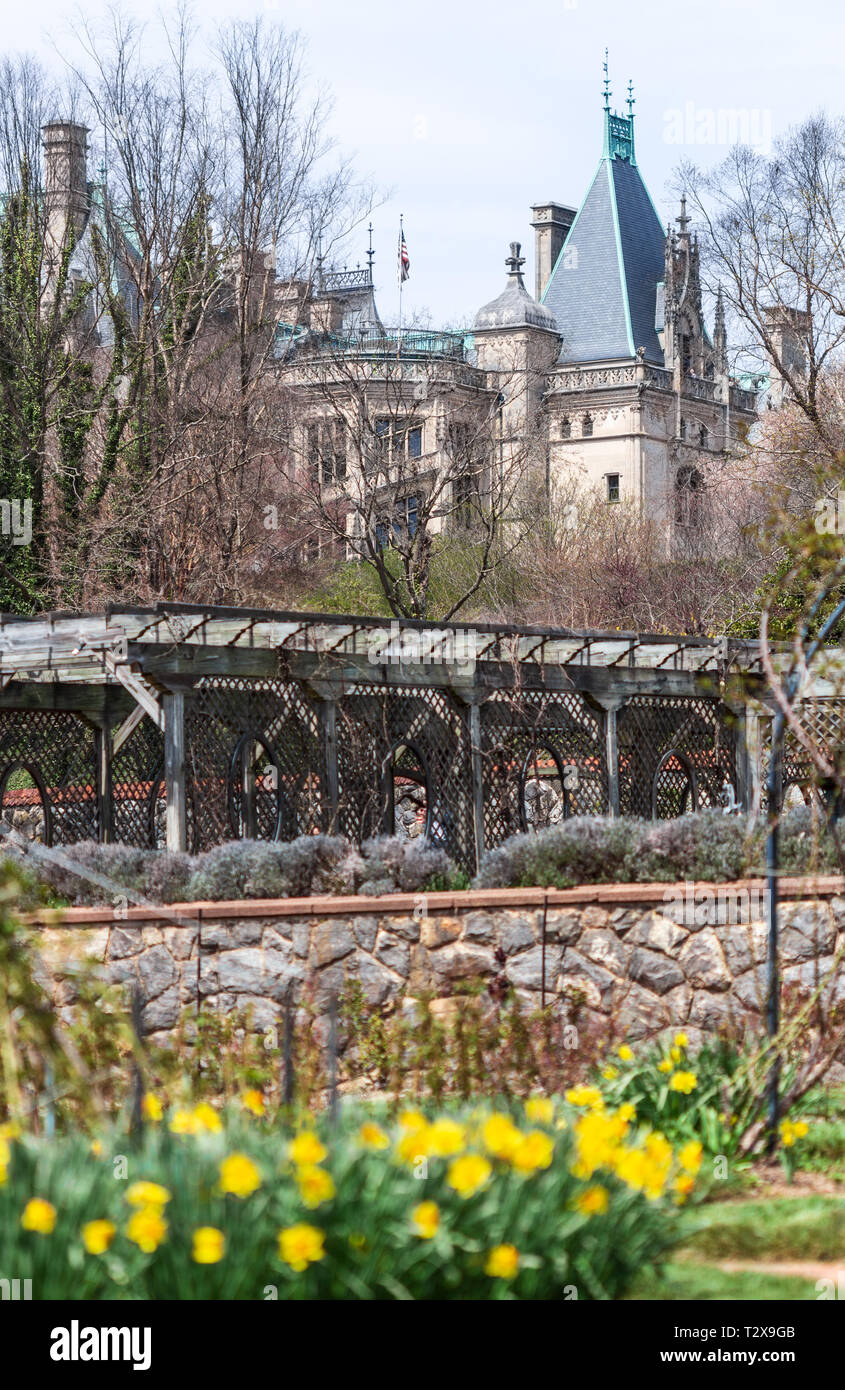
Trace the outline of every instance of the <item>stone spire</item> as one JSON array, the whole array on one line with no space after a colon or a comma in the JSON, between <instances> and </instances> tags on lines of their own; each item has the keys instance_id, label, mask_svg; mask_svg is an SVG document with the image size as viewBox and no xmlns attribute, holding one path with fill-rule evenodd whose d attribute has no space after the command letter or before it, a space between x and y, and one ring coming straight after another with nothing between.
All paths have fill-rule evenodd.
<instances>
[{"instance_id":1,"label":"stone spire","mask_svg":"<svg viewBox=\"0 0 845 1390\"><path fill-rule=\"evenodd\" d=\"M715 357L715 364L717 371L724 372L727 368L727 341L725 315L721 285L718 290L715 313L714 334L713 342Z\"/></svg>"}]
</instances>

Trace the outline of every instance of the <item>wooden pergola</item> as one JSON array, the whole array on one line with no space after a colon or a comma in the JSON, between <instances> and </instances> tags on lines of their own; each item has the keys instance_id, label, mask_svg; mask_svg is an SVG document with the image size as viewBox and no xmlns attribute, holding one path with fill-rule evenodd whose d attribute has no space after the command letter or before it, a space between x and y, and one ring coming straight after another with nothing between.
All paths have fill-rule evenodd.
<instances>
[{"instance_id":1,"label":"wooden pergola","mask_svg":"<svg viewBox=\"0 0 845 1390\"><path fill-rule=\"evenodd\" d=\"M763 730L771 705L757 643L728 639L452 623L446 625L320 614L161 603L149 608L111 607L102 613L0 618L0 805L6 808L17 784L36 789L44 808L44 839L58 844L86 838L194 852L239 835L286 840L299 834L343 833L354 839L392 829L393 779L424 785L428 834L470 870L484 851L525 826L524 789L527 770L540 754L557 765L565 814L668 815L706 805L759 805ZM841 708L821 679L803 695Z\"/></svg>"}]
</instances>

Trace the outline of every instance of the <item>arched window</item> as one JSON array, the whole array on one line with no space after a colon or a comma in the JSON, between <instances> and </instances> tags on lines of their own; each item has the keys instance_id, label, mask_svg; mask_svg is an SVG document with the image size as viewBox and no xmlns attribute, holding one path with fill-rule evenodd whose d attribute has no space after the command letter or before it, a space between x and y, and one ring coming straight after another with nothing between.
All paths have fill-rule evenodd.
<instances>
[{"instance_id":1,"label":"arched window","mask_svg":"<svg viewBox=\"0 0 845 1390\"><path fill-rule=\"evenodd\" d=\"M571 436L571 423L568 417L564 417L561 422L560 427L560 437L563 439L569 439Z\"/></svg>"},{"instance_id":2,"label":"arched window","mask_svg":"<svg viewBox=\"0 0 845 1390\"><path fill-rule=\"evenodd\" d=\"M583 417L582 428L582 437L589 437L593 435L593 418L588 414Z\"/></svg>"}]
</instances>

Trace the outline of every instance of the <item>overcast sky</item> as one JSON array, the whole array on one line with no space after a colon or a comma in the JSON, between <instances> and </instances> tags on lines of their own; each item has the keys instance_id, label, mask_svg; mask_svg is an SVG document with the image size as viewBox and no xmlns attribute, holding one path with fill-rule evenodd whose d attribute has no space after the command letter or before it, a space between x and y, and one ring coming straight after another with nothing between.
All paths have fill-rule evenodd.
<instances>
[{"instance_id":1,"label":"overcast sky","mask_svg":"<svg viewBox=\"0 0 845 1390\"><path fill-rule=\"evenodd\" d=\"M503 4L501 0L364 0L204 0L195 13L206 34L226 20L261 14L298 30L308 39L310 71L334 93L332 132L363 174L372 177L385 199L374 213L377 296L383 321L393 324L397 318L396 247L400 211L404 214L412 277L405 288L405 317L428 311L437 325L467 320L502 288L508 242L523 242L528 286L533 290L533 237L530 204L549 199L578 206L601 153L602 62L607 45L614 104L622 108L629 76L635 84L638 162L664 222L677 211L666 187L682 157L710 165L725 154L732 124L728 114L741 112L751 138L763 145L821 106L838 114L845 104L845 6L834 0L626 0L532 0L530 5ZM6 50L29 50L56 68L71 9L65 0L35 0L29 7L5 1L3 39ZM137 0L124 8L138 18L155 16L161 5ZM89 19L105 6L93 0L84 7Z\"/></svg>"}]
</instances>

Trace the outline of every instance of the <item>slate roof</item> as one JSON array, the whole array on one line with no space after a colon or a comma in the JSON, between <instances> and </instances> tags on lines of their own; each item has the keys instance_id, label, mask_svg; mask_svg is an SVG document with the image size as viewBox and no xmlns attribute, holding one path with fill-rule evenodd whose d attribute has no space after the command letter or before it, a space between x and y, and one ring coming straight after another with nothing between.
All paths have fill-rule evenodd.
<instances>
[{"instance_id":1,"label":"slate roof","mask_svg":"<svg viewBox=\"0 0 845 1390\"><path fill-rule=\"evenodd\" d=\"M630 136L622 139L612 133L629 122L606 111L604 152L589 189L567 237L541 300L553 312L564 341L559 360L566 363L632 358L642 345L647 360L662 366L665 360L655 328L658 286L664 280L665 234L635 160L633 146L633 117L630 122Z\"/></svg>"}]
</instances>

